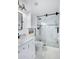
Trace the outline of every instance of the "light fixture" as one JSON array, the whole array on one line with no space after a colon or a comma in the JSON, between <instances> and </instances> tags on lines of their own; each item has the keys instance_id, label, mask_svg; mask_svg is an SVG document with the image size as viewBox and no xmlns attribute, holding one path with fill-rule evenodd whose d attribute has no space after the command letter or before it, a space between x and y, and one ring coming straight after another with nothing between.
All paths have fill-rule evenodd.
<instances>
[{"instance_id":1,"label":"light fixture","mask_svg":"<svg viewBox=\"0 0 79 59\"><path fill-rule=\"evenodd\" d=\"M37 6L38 4L38 2L36 2L33 4Z\"/></svg>"},{"instance_id":2,"label":"light fixture","mask_svg":"<svg viewBox=\"0 0 79 59\"><path fill-rule=\"evenodd\" d=\"M20 5L19 0L18 1L18 5L21 10L28 10L26 9L24 4Z\"/></svg>"}]
</instances>

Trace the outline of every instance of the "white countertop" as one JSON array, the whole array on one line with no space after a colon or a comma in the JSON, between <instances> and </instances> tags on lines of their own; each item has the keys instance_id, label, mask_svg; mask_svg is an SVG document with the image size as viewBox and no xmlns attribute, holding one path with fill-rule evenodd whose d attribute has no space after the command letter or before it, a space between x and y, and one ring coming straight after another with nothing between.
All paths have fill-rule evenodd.
<instances>
[{"instance_id":1,"label":"white countertop","mask_svg":"<svg viewBox=\"0 0 79 59\"><path fill-rule=\"evenodd\" d=\"M25 44L26 43L30 42L30 41L35 39L35 36L32 34L29 35L29 36L24 39L18 39L18 47L19 47Z\"/></svg>"}]
</instances>

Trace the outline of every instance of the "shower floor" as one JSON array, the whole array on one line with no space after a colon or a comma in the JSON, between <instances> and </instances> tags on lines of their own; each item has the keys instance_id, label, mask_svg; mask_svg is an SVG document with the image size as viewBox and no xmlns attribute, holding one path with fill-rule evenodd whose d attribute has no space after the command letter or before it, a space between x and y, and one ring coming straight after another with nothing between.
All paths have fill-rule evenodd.
<instances>
[{"instance_id":1,"label":"shower floor","mask_svg":"<svg viewBox=\"0 0 79 59\"><path fill-rule=\"evenodd\" d=\"M60 55L59 48L49 47L50 46L46 46L42 49L40 49L37 51L36 58L37 59L60 59Z\"/></svg>"}]
</instances>

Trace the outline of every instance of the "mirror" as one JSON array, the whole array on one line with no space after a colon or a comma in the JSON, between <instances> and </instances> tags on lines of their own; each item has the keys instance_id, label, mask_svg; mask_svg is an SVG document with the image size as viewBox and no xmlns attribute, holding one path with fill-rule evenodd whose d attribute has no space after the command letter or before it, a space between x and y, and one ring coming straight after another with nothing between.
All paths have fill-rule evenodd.
<instances>
[{"instance_id":1,"label":"mirror","mask_svg":"<svg viewBox=\"0 0 79 59\"><path fill-rule=\"evenodd\" d=\"M18 30L22 30L23 28L23 14L19 12L18 13Z\"/></svg>"}]
</instances>

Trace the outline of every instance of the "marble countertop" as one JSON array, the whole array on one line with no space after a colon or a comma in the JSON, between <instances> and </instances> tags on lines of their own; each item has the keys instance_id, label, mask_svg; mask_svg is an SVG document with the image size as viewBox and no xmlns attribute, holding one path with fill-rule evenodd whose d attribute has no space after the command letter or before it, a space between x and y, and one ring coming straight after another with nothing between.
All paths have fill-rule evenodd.
<instances>
[{"instance_id":1,"label":"marble countertop","mask_svg":"<svg viewBox=\"0 0 79 59\"><path fill-rule=\"evenodd\" d=\"M29 43L30 41L35 39L35 36L32 34L30 35L24 39L18 39L18 47L19 47L25 44L25 43Z\"/></svg>"}]
</instances>

